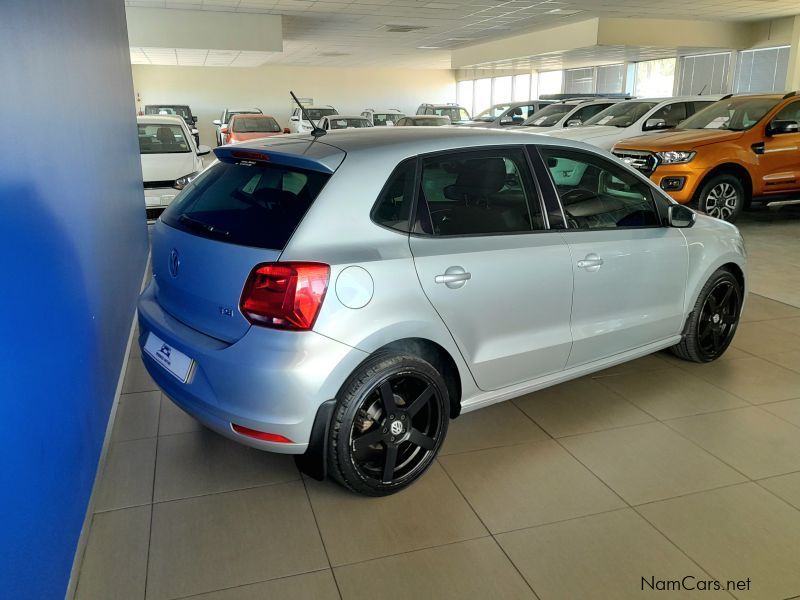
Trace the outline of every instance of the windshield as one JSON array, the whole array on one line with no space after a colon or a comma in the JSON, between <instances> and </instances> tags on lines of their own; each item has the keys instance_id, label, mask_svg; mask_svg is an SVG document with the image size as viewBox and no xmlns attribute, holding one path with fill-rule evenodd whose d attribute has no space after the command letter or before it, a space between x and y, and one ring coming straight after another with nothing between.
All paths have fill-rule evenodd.
<instances>
[{"instance_id":1,"label":"windshield","mask_svg":"<svg viewBox=\"0 0 800 600\"><path fill-rule=\"evenodd\" d=\"M371 127L372 125L366 118L335 118L328 120L330 130L353 128L360 128Z\"/></svg>"},{"instance_id":2,"label":"windshield","mask_svg":"<svg viewBox=\"0 0 800 600\"><path fill-rule=\"evenodd\" d=\"M382 126L389 122L396 124L398 120L399 120L405 116L401 113L373 113L372 117L373 119L373 124L376 126Z\"/></svg>"},{"instance_id":3,"label":"windshield","mask_svg":"<svg viewBox=\"0 0 800 600\"><path fill-rule=\"evenodd\" d=\"M238 133L254 133L258 132L271 133L280 133L282 129L274 118L270 117L261 117L237 116L233 121L233 127L232 131Z\"/></svg>"},{"instance_id":4,"label":"windshield","mask_svg":"<svg viewBox=\"0 0 800 600\"><path fill-rule=\"evenodd\" d=\"M465 109L458 107L451 107L434 107L433 112L436 115L449 117L452 122L463 120L469 120L469 116Z\"/></svg>"},{"instance_id":5,"label":"windshield","mask_svg":"<svg viewBox=\"0 0 800 600\"><path fill-rule=\"evenodd\" d=\"M679 124L678 127L682 129L723 129L737 131L743 131L751 128L767 114L780 100L772 98L757 98L737 97L719 101L707 107Z\"/></svg>"},{"instance_id":6,"label":"windshield","mask_svg":"<svg viewBox=\"0 0 800 600\"><path fill-rule=\"evenodd\" d=\"M147 105L145 108L145 114L150 115L174 115L183 117L187 122L191 120L191 112L188 106L164 105Z\"/></svg>"},{"instance_id":7,"label":"windshield","mask_svg":"<svg viewBox=\"0 0 800 600\"><path fill-rule=\"evenodd\" d=\"M628 127L632 125L647 113L651 109L656 106L657 102L647 102L629 101L616 104L602 111L584 123L585 126L595 125L612 126L622 128Z\"/></svg>"},{"instance_id":8,"label":"windshield","mask_svg":"<svg viewBox=\"0 0 800 600\"><path fill-rule=\"evenodd\" d=\"M523 123L524 126L535 127L551 127L557 124L563 116L575 108L575 105L561 104L551 104L533 114L532 116Z\"/></svg>"},{"instance_id":9,"label":"windshield","mask_svg":"<svg viewBox=\"0 0 800 600\"><path fill-rule=\"evenodd\" d=\"M437 117L431 116L429 117L408 119L406 124L414 126L438 126L449 125L451 122L449 118L445 117Z\"/></svg>"},{"instance_id":10,"label":"windshield","mask_svg":"<svg viewBox=\"0 0 800 600\"><path fill-rule=\"evenodd\" d=\"M475 116L473 120L477 121L481 121L490 122L501 116L505 112L511 107L507 104L498 104L482 112Z\"/></svg>"},{"instance_id":11,"label":"windshield","mask_svg":"<svg viewBox=\"0 0 800 600\"><path fill-rule=\"evenodd\" d=\"M140 124L138 126L138 136L140 148L140 154L154 154L185 153L191 151L181 126L172 124Z\"/></svg>"},{"instance_id":12,"label":"windshield","mask_svg":"<svg viewBox=\"0 0 800 600\"><path fill-rule=\"evenodd\" d=\"M306 108L305 113L307 117L316 122L320 119L325 116L329 116L338 114L336 110L331 108Z\"/></svg>"}]
</instances>

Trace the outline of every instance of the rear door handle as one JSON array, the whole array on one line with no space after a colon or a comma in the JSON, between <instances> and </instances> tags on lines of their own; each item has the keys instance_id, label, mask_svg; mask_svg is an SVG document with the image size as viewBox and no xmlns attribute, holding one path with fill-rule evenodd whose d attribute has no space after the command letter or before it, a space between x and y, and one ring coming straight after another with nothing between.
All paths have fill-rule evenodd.
<instances>
[{"instance_id":1,"label":"rear door handle","mask_svg":"<svg viewBox=\"0 0 800 600\"><path fill-rule=\"evenodd\" d=\"M590 253L583 259L578 261L577 264L578 268L585 269L588 271L597 271L604 263L603 259L596 254Z\"/></svg>"},{"instance_id":2,"label":"rear door handle","mask_svg":"<svg viewBox=\"0 0 800 600\"><path fill-rule=\"evenodd\" d=\"M467 272L463 267L457 266L451 266L446 270L444 274L436 275L434 279L435 283L440 284L445 284L448 288L455 289L462 287L471 279L471 273Z\"/></svg>"}]
</instances>

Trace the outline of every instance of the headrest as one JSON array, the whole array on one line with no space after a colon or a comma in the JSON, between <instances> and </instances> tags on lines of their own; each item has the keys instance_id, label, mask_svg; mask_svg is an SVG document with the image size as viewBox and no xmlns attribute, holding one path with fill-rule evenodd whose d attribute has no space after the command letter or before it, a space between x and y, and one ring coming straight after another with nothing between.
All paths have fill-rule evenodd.
<instances>
[{"instance_id":1,"label":"headrest","mask_svg":"<svg viewBox=\"0 0 800 600\"><path fill-rule=\"evenodd\" d=\"M469 197L485 197L501 190L507 178L505 163L501 157L464 160L461 164L455 183L444 188L444 196L451 200L463 200Z\"/></svg>"}]
</instances>

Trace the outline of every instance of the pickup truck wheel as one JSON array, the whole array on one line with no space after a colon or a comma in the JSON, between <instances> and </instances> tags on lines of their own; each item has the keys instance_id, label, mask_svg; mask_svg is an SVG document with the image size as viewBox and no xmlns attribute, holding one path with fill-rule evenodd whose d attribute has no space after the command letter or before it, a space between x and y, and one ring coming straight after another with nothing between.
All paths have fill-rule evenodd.
<instances>
[{"instance_id":1,"label":"pickup truck wheel","mask_svg":"<svg viewBox=\"0 0 800 600\"><path fill-rule=\"evenodd\" d=\"M735 222L746 204L744 187L739 178L732 174L722 173L712 177L703 185L698 194L695 204L699 210L713 217L730 222Z\"/></svg>"},{"instance_id":2,"label":"pickup truck wheel","mask_svg":"<svg viewBox=\"0 0 800 600\"><path fill-rule=\"evenodd\" d=\"M409 354L381 352L364 362L344 385L337 397L329 431L328 472L341 484L352 491L368 496L382 496L392 494L408 486L420 477L434 461L446 434L449 418L449 403L447 387L442 377L432 365L418 357Z\"/></svg>"}]
</instances>

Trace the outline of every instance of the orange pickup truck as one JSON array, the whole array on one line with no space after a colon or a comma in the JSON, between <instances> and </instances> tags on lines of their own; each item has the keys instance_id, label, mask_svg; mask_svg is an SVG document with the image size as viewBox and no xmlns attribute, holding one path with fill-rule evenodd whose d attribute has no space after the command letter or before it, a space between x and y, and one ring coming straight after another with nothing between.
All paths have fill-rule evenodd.
<instances>
[{"instance_id":1,"label":"orange pickup truck","mask_svg":"<svg viewBox=\"0 0 800 600\"><path fill-rule=\"evenodd\" d=\"M793 92L784 95L778 94L728 96L693 115L668 132L627 139L615 145L612 151L617 157L644 173L679 203L687 203L712 216L733 222L752 199L765 201L800 192L800 96Z\"/></svg>"}]
</instances>

